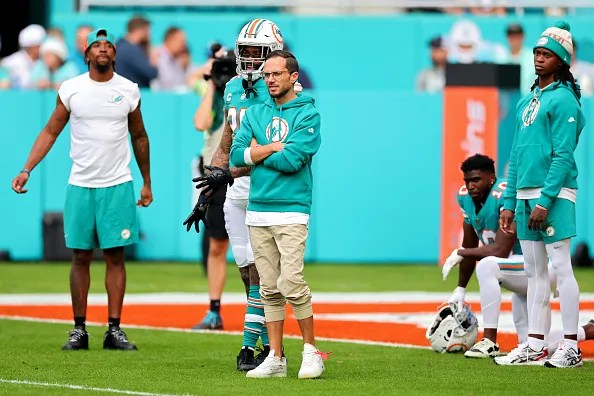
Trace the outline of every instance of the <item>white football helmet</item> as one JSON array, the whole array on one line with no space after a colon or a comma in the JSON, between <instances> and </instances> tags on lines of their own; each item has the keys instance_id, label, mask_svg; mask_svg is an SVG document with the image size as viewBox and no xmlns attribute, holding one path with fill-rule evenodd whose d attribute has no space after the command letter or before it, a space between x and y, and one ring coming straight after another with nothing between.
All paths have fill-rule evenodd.
<instances>
[{"instance_id":1,"label":"white football helmet","mask_svg":"<svg viewBox=\"0 0 594 396\"><path fill-rule=\"evenodd\" d=\"M237 72L246 80L251 73L251 80L255 80L262 77L262 72L266 56L271 52L275 50L282 50L284 41L283 37L280 30L275 23L266 19L254 19L243 26L237 38L235 45L235 51L237 63ZM252 46L260 48L258 56L245 56L242 49L247 46Z\"/></svg>"},{"instance_id":2,"label":"white football helmet","mask_svg":"<svg viewBox=\"0 0 594 396\"><path fill-rule=\"evenodd\" d=\"M475 343L477 339L478 329L478 322L469 305L465 303L463 308L458 313L455 304L444 303L440 308L436 318L433 323L426 332L426 336L434 350L441 353L449 353L464 352L471 348Z\"/></svg>"}]
</instances>

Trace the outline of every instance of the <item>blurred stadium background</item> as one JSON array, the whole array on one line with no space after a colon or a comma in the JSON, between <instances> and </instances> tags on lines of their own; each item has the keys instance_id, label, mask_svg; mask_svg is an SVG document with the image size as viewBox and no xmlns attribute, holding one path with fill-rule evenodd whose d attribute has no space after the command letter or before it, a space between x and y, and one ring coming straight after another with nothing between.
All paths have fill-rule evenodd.
<instances>
[{"instance_id":1,"label":"blurred stadium background","mask_svg":"<svg viewBox=\"0 0 594 396\"><path fill-rule=\"evenodd\" d=\"M417 88L420 72L431 67L430 44L438 36L454 55L456 40L463 42L453 28L459 21L472 21L481 35L468 41L478 47L475 60L483 64L506 63L507 28L519 23L525 33L524 46L530 49L540 33L560 17L568 21L579 47L579 59L586 63L583 82L594 81L594 5L590 1L474 0L243 0L22 0L13 12L0 12L1 59L18 50L18 32L32 22L62 30L70 54L75 52L75 31L82 24L108 28L122 38L128 20L139 13L151 21L151 47L160 48L165 30L176 25L185 31L194 68L205 63L210 45L216 41L232 49L240 27L251 18L267 18L275 21L313 83L305 92L314 97L322 115L323 146L314 162L314 204L306 256L313 290L334 296L353 291L351 304L375 298L364 293L377 293L378 312L390 311L390 304L412 299L392 292L407 292L432 303L444 300L455 286L455 276L442 283L437 266L444 249L450 251L462 221L457 209L451 211L451 184L462 185L458 161L482 149L496 160L499 176L504 176L513 131L508 122L521 89L493 88L476 96L482 108L478 127L472 123L473 112L456 113L454 108L468 108L467 97L451 97L443 87L430 93ZM181 227L196 198L191 180L203 140L191 121L202 96L193 86L171 91L142 89L143 114L150 141L154 203L147 209L139 210L142 241L129 251L129 285L123 321L132 327L129 333L145 352L137 357L107 356L101 353L98 328L95 350L84 357L67 358L58 351L70 322L68 299L68 251L62 246L61 215L70 166L68 127L31 177L27 195L17 196L8 185L22 166L34 140L55 106L56 90L0 89L1 134L0 209L0 349L6 352L0 363L0 394L101 394L107 389L143 391L131 394L226 394L244 391L244 377L233 371L238 335L218 336L183 332L199 319L207 302L207 286L199 265L185 265L201 261L200 236ZM454 373L470 368L460 356L437 356L428 350L407 350L326 342L335 355L328 381L315 384L271 384L270 392L343 394L356 388L366 394L392 394L404 389L415 394L497 394L501 393L554 394L567 391L561 378L575 381L575 394L585 394L594 379L590 362L579 374L563 372L558 378L536 370L516 371L504 368L494 377L492 362L477 362L459 387L446 388ZM593 266L586 248L594 243L593 168L589 153L594 152L594 101L587 92L582 104L588 121L577 152L579 172L578 235L572 249L581 255L580 266ZM187 312L162 309L152 322L129 308L130 295L144 295L173 292ZM407 342L394 337L404 329L384 323L384 328L371 327L358 338L361 343L429 345L425 341ZM105 323L101 264L93 266L94 309L88 316L97 326ZM594 272L585 268L576 272L586 302L583 320L594 312ZM226 295L230 302L243 291L234 267L230 265ZM425 316L397 319L421 328L434 313L432 304ZM297 341L288 341L290 362L299 362ZM347 327L341 319L326 319L335 333ZM7 320L11 316L48 320L54 324ZM83 388L51 387L50 383L84 384ZM154 327L183 329L181 333L154 332ZM239 327L240 312L229 320L230 330ZM135 304L157 306L159 300L141 300ZM479 308L477 295L470 294L474 310ZM513 343L511 333L503 342L508 350ZM136 164L132 161L135 180L141 180ZM331 329L322 336L336 340ZM42 309L22 311L26 304ZM479 290L473 280L469 291ZM92 374L79 371L84 364Z\"/></svg>"}]
</instances>

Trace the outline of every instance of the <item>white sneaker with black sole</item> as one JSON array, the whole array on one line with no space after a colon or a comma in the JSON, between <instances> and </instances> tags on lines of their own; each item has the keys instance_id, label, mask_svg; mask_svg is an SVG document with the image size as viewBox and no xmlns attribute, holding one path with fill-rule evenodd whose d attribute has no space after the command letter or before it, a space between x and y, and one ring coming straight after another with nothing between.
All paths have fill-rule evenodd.
<instances>
[{"instance_id":1,"label":"white sneaker with black sole","mask_svg":"<svg viewBox=\"0 0 594 396\"><path fill-rule=\"evenodd\" d=\"M500 349L499 345L490 340L484 337L482 340L478 342L467 351L464 354L465 357L470 358L490 358L495 357L500 355Z\"/></svg>"},{"instance_id":2,"label":"white sneaker with black sole","mask_svg":"<svg viewBox=\"0 0 594 396\"><path fill-rule=\"evenodd\" d=\"M532 349L526 342L519 345L505 356L499 356L494 358L494 362L499 365L543 365L548 355L548 351L545 347L539 351Z\"/></svg>"},{"instance_id":3,"label":"white sneaker with black sole","mask_svg":"<svg viewBox=\"0 0 594 396\"><path fill-rule=\"evenodd\" d=\"M271 349L269 354L260 365L246 373L246 378L262 378L285 377L287 376L287 366L286 359L275 356L275 350Z\"/></svg>"},{"instance_id":4,"label":"white sneaker with black sole","mask_svg":"<svg viewBox=\"0 0 594 396\"><path fill-rule=\"evenodd\" d=\"M549 360L545 362L545 366L551 368L575 368L583 366L582 354L580 349L570 346L566 343L562 342L558 347Z\"/></svg>"}]
</instances>

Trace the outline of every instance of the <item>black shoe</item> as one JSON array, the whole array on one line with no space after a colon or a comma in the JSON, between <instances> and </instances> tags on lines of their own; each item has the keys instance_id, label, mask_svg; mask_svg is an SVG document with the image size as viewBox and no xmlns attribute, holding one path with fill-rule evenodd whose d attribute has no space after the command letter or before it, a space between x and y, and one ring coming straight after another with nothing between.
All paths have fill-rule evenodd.
<instances>
[{"instance_id":1,"label":"black shoe","mask_svg":"<svg viewBox=\"0 0 594 396\"><path fill-rule=\"evenodd\" d=\"M271 346L267 345L262 347L259 346L257 347L258 355L257 354L254 360L255 360L255 365L256 367L260 365L266 358L269 355L270 351L270 347ZM284 348L283 346L282 357L286 358L284 352Z\"/></svg>"},{"instance_id":2,"label":"black shoe","mask_svg":"<svg viewBox=\"0 0 594 396\"><path fill-rule=\"evenodd\" d=\"M244 346L237 357L237 370L244 371L248 371L253 369L257 366L255 363L254 355L254 351Z\"/></svg>"},{"instance_id":3,"label":"black shoe","mask_svg":"<svg viewBox=\"0 0 594 396\"><path fill-rule=\"evenodd\" d=\"M62 347L62 350L88 350L88 334L85 329L75 328L69 332L69 339L67 343Z\"/></svg>"},{"instance_id":4,"label":"black shoe","mask_svg":"<svg viewBox=\"0 0 594 396\"><path fill-rule=\"evenodd\" d=\"M122 350L138 350L135 344L129 342L126 335L123 330L117 329L113 329L105 332L104 336L103 349Z\"/></svg>"}]
</instances>

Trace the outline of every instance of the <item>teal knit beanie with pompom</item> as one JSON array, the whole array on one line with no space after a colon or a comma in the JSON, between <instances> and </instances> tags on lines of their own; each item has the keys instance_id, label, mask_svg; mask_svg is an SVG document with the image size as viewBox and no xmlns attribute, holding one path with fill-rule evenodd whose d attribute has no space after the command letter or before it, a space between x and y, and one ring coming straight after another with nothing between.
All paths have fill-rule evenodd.
<instances>
[{"instance_id":1,"label":"teal knit beanie with pompom","mask_svg":"<svg viewBox=\"0 0 594 396\"><path fill-rule=\"evenodd\" d=\"M565 21L562 20L555 22L554 26L547 28L540 36L534 48L545 48L556 54L567 66L571 66L571 60L573 53L573 45L572 36L570 32L570 25Z\"/></svg>"}]
</instances>

